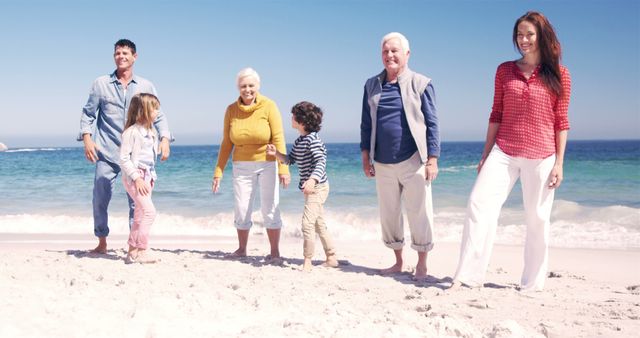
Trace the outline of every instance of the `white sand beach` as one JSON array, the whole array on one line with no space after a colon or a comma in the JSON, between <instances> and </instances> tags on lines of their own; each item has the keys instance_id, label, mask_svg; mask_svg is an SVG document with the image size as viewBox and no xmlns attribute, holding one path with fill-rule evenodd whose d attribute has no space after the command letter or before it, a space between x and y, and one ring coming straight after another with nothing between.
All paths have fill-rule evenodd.
<instances>
[{"instance_id":1,"label":"white sand beach","mask_svg":"<svg viewBox=\"0 0 640 338\"><path fill-rule=\"evenodd\" d=\"M523 294L516 289L522 266L522 247L495 246L485 288L446 291L458 260L458 243L438 243L429 256L429 282L413 282L410 274L416 254L407 248L404 273L388 277L377 275L377 269L392 265L392 252L377 241L337 242L341 267L334 269L316 266L311 273L301 272L301 239L283 238L281 252L285 258L283 266L265 264L264 257L269 251L266 236L259 234L250 236L248 259L228 260L222 257L235 249L236 242L234 237L151 237L153 252L162 262L150 265L124 265L124 236L111 236L108 255L88 255L95 242L92 236L70 235L0 234L0 297L4 303L0 310L0 337L279 337L283 336L346 337L624 337L637 336L640 329L640 251L550 249L550 270L553 277L548 279L545 291ZM320 264L323 257L317 254L315 263Z\"/></svg>"}]
</instances>

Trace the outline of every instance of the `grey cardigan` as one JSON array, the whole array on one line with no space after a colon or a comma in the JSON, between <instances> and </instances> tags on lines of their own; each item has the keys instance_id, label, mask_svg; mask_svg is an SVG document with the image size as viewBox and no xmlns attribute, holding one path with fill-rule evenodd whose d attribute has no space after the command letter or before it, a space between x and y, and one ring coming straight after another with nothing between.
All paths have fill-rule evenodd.
<instances>
[{"instance_id":1,"label":"grey cardigan","mask_svg":"<svg viewBox=\"0 0 640 338\"><path fill-rule=\"evenodd\" d=\"M421 97L431 80L430 78L406 68L398 77L398 83L400 88L401 96L409 128L417 147L422 162L426 164L428 157L428 150L426 137L427 127L425 119L421 109ZM386 77L386 70L383 70L381 73L367 80L365 86L365 90L367 94L367 102L370 108L371 124L370 154L373 157L375 153L377 113L378 105L382 91L382 85Z\"/></svg>"}]
</instances>

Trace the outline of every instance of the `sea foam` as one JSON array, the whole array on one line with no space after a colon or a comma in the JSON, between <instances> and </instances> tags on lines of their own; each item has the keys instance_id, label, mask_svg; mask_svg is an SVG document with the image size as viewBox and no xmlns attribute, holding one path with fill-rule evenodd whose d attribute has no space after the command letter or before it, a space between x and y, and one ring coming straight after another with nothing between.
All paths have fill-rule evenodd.
<instances>
[{"instance_id":1,"label":"sea foam","mask_svg":"<svg viewBox=\"0 0 640 338\"><path fill-rule=\"evenodd\" d=\"M555 201L550 230L550 245L555 247L584 248L640 249L640 209L620 206L598 207L585 207L573 202ZM74 234L93 233L93 220L91 216L35 214L0 215L0 233L39 233ZM167 213L159 213L152 227L152 235L227 236L235 236L236 232L233 226L233 212L219 212L208 216L191 217ZM325 210L325 219L330 233L334 238L342 240L381 240L381 232L377 212L372 212L373 208L344 210L339 211ZM434 242L460 242L465 216L464 208L451 207L437 210L434 217ZM521 245L525 238L524 212L520 209L503 208L496 236L496 244ZM283 236L302 238L300 227L301 213L283 213ZM113 214L110 218L111 234L127 234L129 230L127 217ZM251 233L264 233L260 212L253 212L254 226ZM406 241L410 240L407 223L405 218Z\"/></svg>"},{"instance_id":2,"label":"sea foam","mask_svg":"<svg viewBox=\"0 0 640 338\"><path fill-rule=\"evenodd\" d=\"M18 149L12 149L6 150L6 153L14 153L27 152L46 151L57 151L61 149L59 148L22 148Z\"/></svg>"}]
</instances>

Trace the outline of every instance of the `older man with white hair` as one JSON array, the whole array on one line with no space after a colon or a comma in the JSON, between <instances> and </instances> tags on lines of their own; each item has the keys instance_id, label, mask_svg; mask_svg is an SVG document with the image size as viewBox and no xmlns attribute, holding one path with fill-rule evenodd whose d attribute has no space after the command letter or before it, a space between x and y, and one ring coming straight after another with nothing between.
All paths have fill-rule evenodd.
<instances>
[{"instance_id":1,"label":"older man with white hair","mask_svg":"<svg viewBox=\"0 0 640 338\"><path fill-rule=\"evenodd\" d=\"M437 160L440 155L439 131L435 103L435 94L431 79L408 68L410 53L409 42L401 33L393 32L384 36L381 43L383 71L365 82L361 124L361 147L363 171L367 177L375 177L383 239L386 246L394 250L395 256L395 264L379 272L384 275L401 272L403 268L402 250L404 245L404 233L402 207L406 210L411 236L411 247L419 253L414 278L419 280L427 277L427 254L433 247L433 211L431 191L431 182L436 179L438 172Z\"/></svg>"}]
</instances>

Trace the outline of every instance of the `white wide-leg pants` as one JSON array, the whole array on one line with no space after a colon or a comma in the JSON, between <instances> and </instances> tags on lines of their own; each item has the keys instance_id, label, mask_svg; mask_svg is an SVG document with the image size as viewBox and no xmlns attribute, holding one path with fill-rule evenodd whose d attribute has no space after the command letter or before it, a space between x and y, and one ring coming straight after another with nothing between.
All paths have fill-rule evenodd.
<instances>
[{"instance_id":1,"label":"white wide-leg pants","mask_svg":"<svg viewBox=\"0 0 640 338\"><path fill-rule=\"evenodd\" d=\"M548 244L550 217L554 196L554 189L549 189L547 180L555 162L555 155L542 159L531 159L511 157L494 146L479 173L468 202L467 215L463 232L459 264L454 279L470 286L481 286L484 282L485 274L489 263L500 211L516 181L520 178L521 182L526 221L526 237L524 253L524 268L521 279L521 288L539 290L544 287L548 264Z\"/></svg>"}]
</instances>

